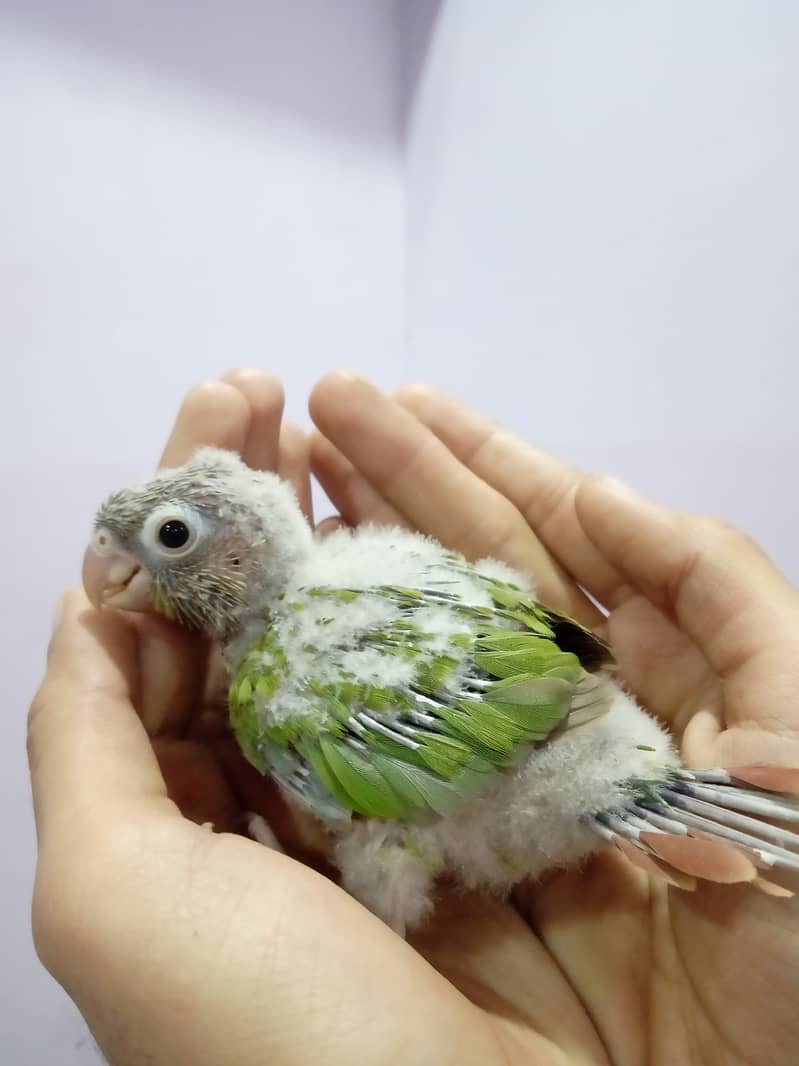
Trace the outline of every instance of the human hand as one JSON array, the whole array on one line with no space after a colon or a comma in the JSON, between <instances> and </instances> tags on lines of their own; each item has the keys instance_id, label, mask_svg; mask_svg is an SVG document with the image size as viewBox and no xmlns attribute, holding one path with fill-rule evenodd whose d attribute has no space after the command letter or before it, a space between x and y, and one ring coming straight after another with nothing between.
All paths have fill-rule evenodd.
<instances>
[{"instance_id":1,"label":"human hand","mask_svg":"<svg viewBox=\"0 0 799 1066\"><path fill-rule=\"evenodd\" d=\"M322 381L312 396L311 413L322 434L313 440L312 467L346 521L353 525L366 520L417 527L472 557L492 554L534 575L541 599L607 631L626 683L675 732L688 765L799 764L799 595L747 537L714 520L678 514L650 503L607 478L588 477L492 425L488 420L430 388L411 388L390 400L367 383L343 374ZM642 1063L675 1062L784 1064L794 1061L799 1025L794 1006L799 988L799 907L760 896L749 887L704 885L693 896L652 881L611 854L602 854L582 873L559 873L521 895L526 927L511 906L446 898L427 932L413 941L420 951L493 1018L504 1036L509 1061ZM580 590L581 585L610 610L606 622Z\"/></svg>"},{"instance_id":2,"label":"human hand","mask_svg":"<svg viewBox=\"0 0 799 1066\"><path fill-rule=\"evenodd\" d=\"M558 879L533 897L533 917L544 939L539 942L512 908L473 898L444 899L434 924L416 945L450 980L443 980L326 879L232 834L211 834L182 818L167 798L166 787L194 819L236 825L242 806L279 813L260 779L242 784L242 769L221 756L218 723L196 680L205 651L159 621L90 612L80 600L68 603L51 652L52 666L32 717L31 748L41 847L34 916L39 951L82 1008L112 1063L212 1062L357 1060L379 1062L394 1056L399 1045L410 1062L453 1055L460 1061L603 1062L603 1040L615 1061L643 1061L647 1039L665 1055L681 1055L693 1004L684 974L662 959L654 982L650 946L666 944L649 915L650 885L623 867L609 876L605 859L582 876ZM459 521L489 516L492 537L506 537L507 559L523 566L522 551L544 582L543 595L590 620L590 610L509 509L445 459L447 454L414 430L407 440L428 450L430 495L460 477ZM232 434L219 433L210 409L195 421L183 412L171 444L213 442L241 449L252 463L246 425L276 427L275 414L247 411L227 393ZM375 491L350 469L344 504L360 493L363 517L430 523L399 478L383 496L379 467L371 467ZM758 967L740 965L740 945L732 938L726 988L736 989L722 1005L740 1015L739 995ZM764 1032L784 1051L791 1019L770 1011L754 1034L761 1050ZM389 461L397 412L392 406L376 437L356 440L353 456L383 439ZM699 1012L696 1044L716 1061L726 1053L705 1039L712 1014ZM787 952L769 944L757 966L781 975ZM437 535L476 554L497 550L440 528ZM161 775L131 705L136 703L161 755ZM317 393L315 408L319 417L331 395L331 381ZM651 896L671 918L670 899L652 885ZM653 997L652 1025L643 1020L644 988ZM356 432L359 405L376 397L353 393ZM760 907L765 933L774 912ZM715 973L710 1000L725 986ZM678 1040L664 1051L663 1032ZM764 997L746 999L757 1011ZM215 428L198 436L196 424Z\"/></svg>"},{"instance_id":3,"label":"human hand","mask_svg":"<svg viewBox=\"0 0 799 1066\"><path fill-rule=\"evenodd\" d=\"M224 1066L367 1063L448 1061L486 1065L500 1060L501 1041L493 1025L415 952L321 873L237 834L247 809L266 814L282 841L301 854L308 846L308 827L294 821L269 785L238 755L225 728L216 661L206 644L157 617L90 608L81 592L65 597L49 651L47 674L33 705L29 725L29 749L39 848L33 907L34 938L41 960L74 999L112 1066ZM276 468L292 480L310 511L304 435L280 425L282 393L275 382L261 374L240 374L188 394L163 457L165 465L179 464L202 442L238 450L252 466Z\"/></svg>"}]
</instances>

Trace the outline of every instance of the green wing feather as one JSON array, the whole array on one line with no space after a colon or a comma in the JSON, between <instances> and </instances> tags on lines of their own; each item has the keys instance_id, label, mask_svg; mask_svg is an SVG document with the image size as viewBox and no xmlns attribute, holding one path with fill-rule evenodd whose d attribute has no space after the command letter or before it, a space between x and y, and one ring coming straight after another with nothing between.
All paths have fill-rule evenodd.
<instances>
[{"instance_id":1,"label":"green wing feather","mask_svg":"<svg viewBox=\"0 0 799 1066\"><path fill-rule=\"evenodd\" d=\"M331 685L303 679L303 694L312 709L307 717L274 723L257 706L276 693L289 667L269 632L246 654L230 686L231 720L245 754L257 767L272 774L323 817L345 817L352 813L375 818L410 820L451 813L467 798L480 792L497 772L517 764L533 744L544 740L570 720L581 688L586 692L577 718L582 721L606 709L604 690L586 672L612 661L607 645L582 625L541 605L524 591L491 578L481 577L494 607L471 605L439 588L408 589L391 586L358 590L328 590L340 602L342 594L386 596L401 610L395 622L363 633L364 644L377 644L387 653L407 656L416 664L412 683L401 687L365 685L346 677ZM472 633L458 634L455 642L472 664L464 680L462 663L454 656L426 654L429 638L413 620L417 608L444 604L467 619ZM325 596L327 589L310 589L312 596ZM456 670L462 681L453 689Z\"/></svg>"}]
</instances>

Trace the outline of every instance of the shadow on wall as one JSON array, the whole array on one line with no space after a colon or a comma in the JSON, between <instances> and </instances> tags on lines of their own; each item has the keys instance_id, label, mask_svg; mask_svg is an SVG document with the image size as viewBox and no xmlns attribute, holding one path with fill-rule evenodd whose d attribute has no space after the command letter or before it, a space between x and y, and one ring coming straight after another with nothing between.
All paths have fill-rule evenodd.
<instances>
[{"instance_id":1,"label":"shadow on wall","mask_svg":"<svg viewBox=\"0 0 799 1066\"><path fill-rule=\"evenodd\" d=\"M443 0L278 0L234 0L203 10L192 0L172 0L131 3L98 0L3 0L0 16L51 35L71 38L75 43L145 69L157 77L183 81L234 99L242 106L304 123L314 123L367 142L395 137L403 130L416 79L423 65L427 40ZM364 107L364 88L374 76L375 55L392 55L397 93L394 113L385 113L384 97L376 92L374 107ZM352 41L361 41L362 49L352 49Z\"/></svg>"},{"instance_id":2,"label":"shadow on wall","mask_svg":"<svg viewBox=\"0 0 799 1066\"><path fill-rule=\"evenodd\" d=\"M405 138L413 115L415 100L437 22L445 0L396 0L399 22L399 77L401 134Z\"/></svg>"}]
</instances>

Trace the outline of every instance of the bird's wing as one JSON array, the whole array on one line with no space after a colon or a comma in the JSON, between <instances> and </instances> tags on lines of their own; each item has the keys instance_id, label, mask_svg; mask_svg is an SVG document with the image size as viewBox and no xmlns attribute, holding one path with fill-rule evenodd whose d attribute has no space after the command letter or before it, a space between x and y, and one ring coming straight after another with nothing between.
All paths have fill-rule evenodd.
<instances>
[{"instance_id":1,"label":"bird's wing","mask_svg":"<svg viewBox=\"0 0 799 1066\"><path fill-rule=\"evenodd\" d=\"M607 647L584 627L542 606L521 589L484 577L493 605L476 605L438 587L416 589L385 586L354 590L328 590L332 601L341 602L342 593L387 598L397 608L393 621L364 629L359 641L389 656L402 656L413 665L411 682L401 685L366 684L342 672L332 683L305 676L297 681L311 713L277 721L255 710L259 689L263 699L274 680L259 677L255 657L243 674L239 669L231 687L231 707L234 724L248 721L256 732L242 744L252 758L324 819L354 814L370 817L409 820L450 814L466 799L482 791L500 770L516 765L533 744L547 739L555 730L578 724L606 710L606 686L590 671L610 658ZM469 624L452 639L451 653L430 650L430 635L422 628L423 608L446 606ZM325 597L326 589L313 589L313 597Z\"/></svg>"}]
</instances>

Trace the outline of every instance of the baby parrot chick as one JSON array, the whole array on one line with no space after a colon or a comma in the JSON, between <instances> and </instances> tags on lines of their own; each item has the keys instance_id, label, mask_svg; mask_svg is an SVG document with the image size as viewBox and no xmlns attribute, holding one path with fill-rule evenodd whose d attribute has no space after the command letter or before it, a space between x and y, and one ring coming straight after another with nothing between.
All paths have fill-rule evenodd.
<instances>
[{"instance_id":1,"label":"baby parrot chick","mask_svg":"<svg viewBox=\"0 0 799 1066\"><path fill-rule=\"evenodd\" d=\"M432 913L435 879L446 873L464 886L500 893L551 868L577 865L600 848L615 847L636 865L685 889L698 878L724 882L747 881L773 895L791 894L762 876L772 868L799 869L799 837L780 823L799 821L799 770L762 767L685 770L669 735L614 679L612 652L599 636L537 600L527 578L493 559L472 563L428 537L394 528L342 529L323 539L314 536L289 485L270 473L252 471L233 453L204 447L187 464L112 494L99 510L84 564L84 586L93 604L155 613L217 639L229 670L231 727L247 760L275 780L289 801L311 811L331 833L343 887L402 934Z\"/></svg>"}]
</instances>

